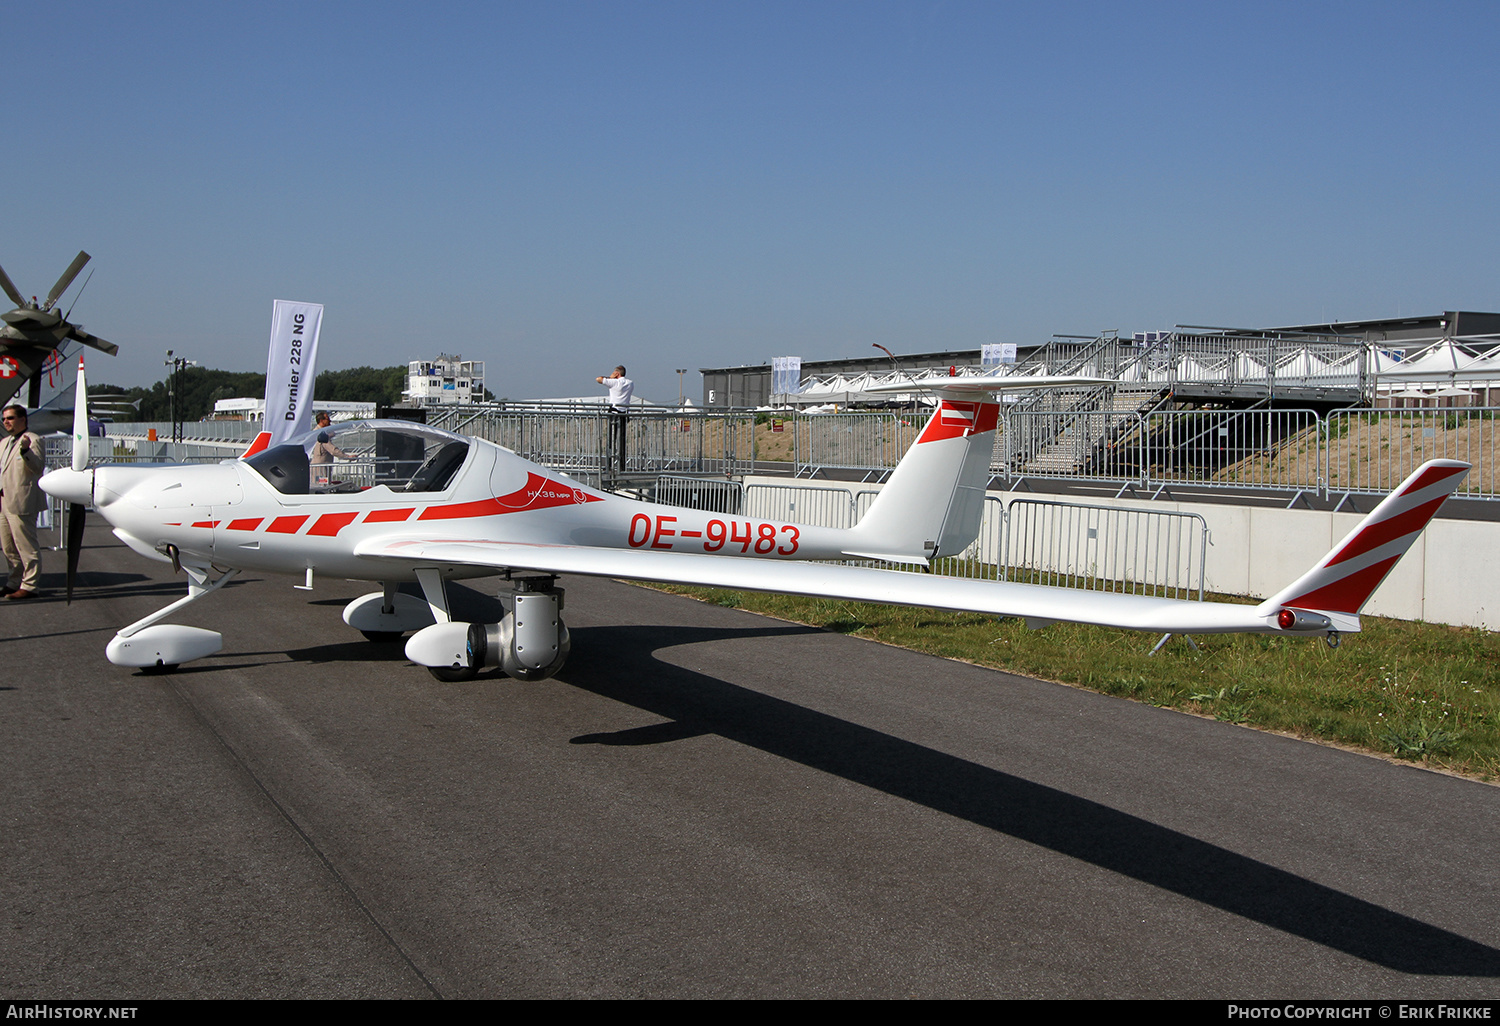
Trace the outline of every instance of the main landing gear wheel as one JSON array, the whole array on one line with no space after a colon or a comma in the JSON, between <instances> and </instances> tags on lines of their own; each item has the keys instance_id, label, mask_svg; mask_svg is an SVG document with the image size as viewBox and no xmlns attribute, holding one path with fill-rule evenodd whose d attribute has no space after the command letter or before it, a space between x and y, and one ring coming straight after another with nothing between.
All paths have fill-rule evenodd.
<instances>
[{"instance_id":1,"label":"main landing gear wheel","mask_svg":"<svg viewBox=\"0 0 1500 1026\"><path fill-rule=\"evenodd\" d=\"M477 677L477 669L470 667L428 667L429 671L433 677L439 681L447 683L472 681Z\"/></svg>"},{"instance_id":2,"label":"main landing gear wheel","mask_svg":"<svg viewBox=\"0 0 1500 1026\"><path fill-rule=\"evenodd\" d=\"M168 664L158 663L153 665L140 668L142 676L156 676L173 674L178 670L179 664L174 663Z\"/></svg>"}]
</instances>

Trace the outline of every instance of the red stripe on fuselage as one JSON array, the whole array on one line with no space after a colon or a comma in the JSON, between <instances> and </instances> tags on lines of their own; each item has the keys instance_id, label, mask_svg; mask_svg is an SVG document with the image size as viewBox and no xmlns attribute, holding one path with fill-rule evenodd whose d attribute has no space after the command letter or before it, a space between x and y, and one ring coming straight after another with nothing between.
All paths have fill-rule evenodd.
<instances>
[{"instance_id":1,"label":"red stripe on fuselage","mask_svg":"<svg viewBox=\"0 0 1500 1026\"><path fill-rule=\"evenodd\" d=\"M266 529L268 533L295 534L299 531L303 523L310 518L305 516L285 516L276 518Z\"/></svg>"},{"instance_id":2,"label":"red stripe on fuselage","mask_svg":"<svg viewBox=\"0 0 1500 1026\"><path fill-rule=\"evenodd\" d=\"M428 507L416 519L427 520L481 517L539 509L586 504L590 502L603 501L601 497L590 495L577 486L552 481L534 473L528 473L528 481L524 487L506 495L482 500Z\"/></svg>"},{"instance_id":3,"label":"red stripe on fuselage","mask_svg":"<svg viewBox=\"0 0 1500 1026\"><path fill-rule=\"evenodd\" d=\"M307 533L311 536L322 536L329 537L336 536L341 529L353 521L357 515L356 511L343 513L332 513L321 515Z\"/></svg>"},{"instance_id":4,"label":"red stripe on fuselage","mask_svg":"<svg viewBox=\"0 0 1500 1026\"><path fill-rule=\"evenodd\" d=\"M414 511L413 507L406 508L374 510L367 514L363 522L367 523L398 522L407 520Z\"/></svg>"}]
</instances>

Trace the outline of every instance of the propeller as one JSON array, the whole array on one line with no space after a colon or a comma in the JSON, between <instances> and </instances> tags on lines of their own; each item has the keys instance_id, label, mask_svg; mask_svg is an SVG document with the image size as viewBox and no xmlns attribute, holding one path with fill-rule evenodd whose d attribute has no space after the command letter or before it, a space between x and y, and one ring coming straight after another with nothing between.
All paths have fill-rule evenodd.
<instances>
[{"instance_id":1,"label":"propeller","mask_svg":"<svg viewBox=\"0 0 1500 1026\"><path fill-rule=\"evenodd\" d=\"M89 456L89 443L86 382L83 358L80 354L76 386L71 461L71 470L82 473L87 467ZM86 522L87 505L80 503L69 503L67 510L66 539L67 549L66 589L67 603L71 605ZM87 254L80 253L80 257L86 260ZM71 274L76 274L76 268L70 268ZM75 259L78 268L83 265Z\"/></svg>"},{"instance_id":2,"label":"propeller","mask_svg":"<svg viewBox=\"0 0 1500 1026\"><path fill-rule=\"evenodd\" d=\"M11 280L1 267L0 269L0 286L17 308L21 308L26 305L25 301Z\"/></svg>"},{"instance_id":3,"label":"propeller","mask_svg":"<svg viewBox=\"0 0 1500 1026\"><path fill-rule=\"evenodd\" d=\"M81 250L79 253L53 286L42 309L50 311L62 294L71 284L74 279L91 258L87 252Z\"/></svg>"}]
</instances>

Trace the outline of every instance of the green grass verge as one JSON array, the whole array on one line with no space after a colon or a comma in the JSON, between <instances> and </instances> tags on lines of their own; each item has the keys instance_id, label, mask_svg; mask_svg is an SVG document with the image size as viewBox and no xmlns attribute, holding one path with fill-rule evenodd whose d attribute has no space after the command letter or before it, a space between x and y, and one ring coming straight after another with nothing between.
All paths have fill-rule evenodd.
<instances>
[{"instance_id":1,"label":"green grass verge","mask_svg":"<svg viewBox=\"0 0 1500 1026\"><path fill-rule=\"evenodd\" d=\"M1226 635L1196 637L1197 650L1178 637L1152 657L1157 635L1062 623L1031 631L1020 620L901 607L702 588L666 587L668 591L843 633L1237 723L1355 747L1493 781L1500 776L1500 633L1363 616L1361 633L1345 635L1339 649L1330 649L1321 638Z\"/></svg>"}]
</instances>

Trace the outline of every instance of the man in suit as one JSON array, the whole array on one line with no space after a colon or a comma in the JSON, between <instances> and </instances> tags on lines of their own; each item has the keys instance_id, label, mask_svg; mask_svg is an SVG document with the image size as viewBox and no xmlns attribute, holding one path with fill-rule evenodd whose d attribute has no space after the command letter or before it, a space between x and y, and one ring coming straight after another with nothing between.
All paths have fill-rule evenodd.
<instances>
[{"instance_id":1,"label":"man in suit","mask_svg":"<svg viewBox=\"0 0 1500 1026\"><path fill-rule=\"evenodd\" d=\"M38 436L28 430L26 408L10 404L0 414L6 437L0 443L0 541L9 569L8 581L0 591L8 601L29 599L36 593L39 581L40 565L36 528L37 514L46 506L47 496L36 485L45 468L45 446Z\"/></svg>"}]
</instances>

